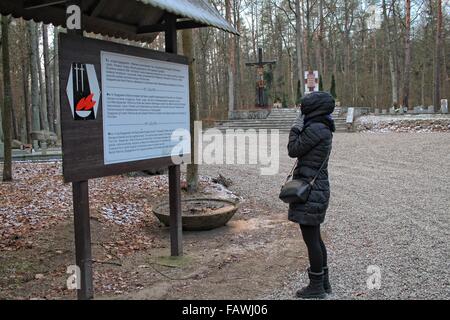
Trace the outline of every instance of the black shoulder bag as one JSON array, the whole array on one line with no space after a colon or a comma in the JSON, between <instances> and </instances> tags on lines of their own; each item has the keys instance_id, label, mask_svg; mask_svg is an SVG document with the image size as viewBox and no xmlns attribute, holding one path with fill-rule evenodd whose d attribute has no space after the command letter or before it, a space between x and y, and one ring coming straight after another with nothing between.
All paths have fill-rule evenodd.
<instances>
[{"instance_id":1,"label":"black shoulder bag","mask_svg":"<svg viewBox=\"0 0 450 320\"><path fill-rule=\"evenodd\" d=\"M279 197L283 202L288 203L296 203L303 204L307 202L311 191L314 184L316 180L323 168L330 155L331 148L314 178L309 182L302 180L294 180L288 181L293 177L293 173L298 163L298 158L295 164L282 187Z\"/></svg>"}]
</instances>

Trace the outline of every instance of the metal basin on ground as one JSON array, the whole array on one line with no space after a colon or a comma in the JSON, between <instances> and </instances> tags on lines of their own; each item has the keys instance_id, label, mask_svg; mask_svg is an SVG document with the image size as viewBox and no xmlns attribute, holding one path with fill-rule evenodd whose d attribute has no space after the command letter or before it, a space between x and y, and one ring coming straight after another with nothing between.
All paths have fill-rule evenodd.
<instances>
[{"instance_id":1,"label":"metal basin on ground","mask_svg":"<svg viewBox=\"0 0 450 320\"><path fill-rule=\"evenodd\" d=\"M226 225L227 223L234 215L239 208L238 203L231 200L221 199L197 198L195 199L184 199L181 201L182 209L182 220L183 230L192 231L211 230ZM160 222L166 226L170 226L169 203L161 203L153 209L153 212Z\"/></svg>"}]
</instances>

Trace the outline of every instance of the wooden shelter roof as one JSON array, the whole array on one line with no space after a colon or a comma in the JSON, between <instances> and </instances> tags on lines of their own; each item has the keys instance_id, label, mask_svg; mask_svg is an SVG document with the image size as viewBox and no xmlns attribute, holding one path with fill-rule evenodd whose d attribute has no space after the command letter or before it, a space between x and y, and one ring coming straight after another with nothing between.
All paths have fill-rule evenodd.
<instances>
[{"instance_id":1,"label":"wooden shelter roof","mask_svg":"<svg viewBox=\"0 0 450 320\"><path fill-rule=\"evenodd\" d=\"M82 0L83 26L84 31L113 37L139 41L151 42L155 37L155 33L166 30L164 23L166 14L174 14L177 18L177 29L197 28L211 26L235 34L239 34L207 0ZM65 27L66 21L66 0L0 0L0 15L11 15L16 18L20 18Z\"/></svg>"}]
</instances>

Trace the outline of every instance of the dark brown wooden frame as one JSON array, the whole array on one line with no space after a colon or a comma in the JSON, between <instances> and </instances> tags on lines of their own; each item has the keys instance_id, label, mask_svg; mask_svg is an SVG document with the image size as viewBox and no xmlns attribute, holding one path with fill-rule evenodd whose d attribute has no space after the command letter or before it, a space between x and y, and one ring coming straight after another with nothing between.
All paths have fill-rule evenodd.
<instances>
[{"instance_id":1,"label":"dark brown wooden frame","mask_svg":"<svg viewBox=\"0 0 450 320\"><path fill-rule=\"evenodd\" d=\"M108 165L104 165L103 134L103 110L101 102L95 120L78 121L73 119L66 91L67 83L71 65L75 62L79 63L94 64L100 87L102 82L101 75L101 51L105 51L139 57L172 62L188 65L188 61L186 57L170 53L152 50L82 37L78 35L68 34L61 34L59 42L60 48L60 57L59 61L60 71L61 123L62 132L63 174L65 182L77 182L99 177L115 175L136 171L173 166L174 164L171 157L167 157Z\"/></svg>"}]
</instances>

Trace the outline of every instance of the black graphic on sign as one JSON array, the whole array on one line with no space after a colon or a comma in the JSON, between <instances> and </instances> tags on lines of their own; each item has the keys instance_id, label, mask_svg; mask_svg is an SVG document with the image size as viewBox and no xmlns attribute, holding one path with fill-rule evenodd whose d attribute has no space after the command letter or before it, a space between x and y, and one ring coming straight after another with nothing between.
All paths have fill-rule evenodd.
<instances>
[{"instance_id":1,"label":"black graphic on sign","mask_svg":"<svg viewBox=\"0 0 450 320\"><path fill-rule=\"evenodd\" d=\"M100 97L100 90L94 66L90 64L78 63L72 63L67 86L67 93L74 120L92 120L96 119Z\"/></svg>"}]
</instances>

